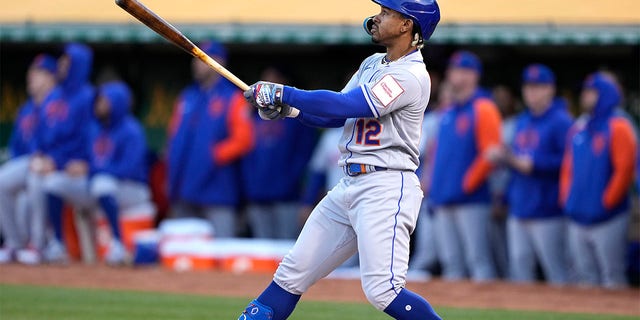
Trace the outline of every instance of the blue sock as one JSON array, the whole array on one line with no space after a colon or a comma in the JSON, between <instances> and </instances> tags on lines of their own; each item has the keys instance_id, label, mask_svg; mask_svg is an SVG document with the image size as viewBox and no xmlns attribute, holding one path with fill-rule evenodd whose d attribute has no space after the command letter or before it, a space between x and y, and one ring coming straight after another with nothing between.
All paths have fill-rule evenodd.
<instances>
[{"instance_id":1,"label":"blue sock","mask_svg":"<svg viewBox=\"0 0 640 320\"><path fill-rule=\"evenodd\" d=\"M121 233L119 221L119 211L117 203L114 197L110 195L105 195L100 197L99 197L98 201L111 227L112 234L114 239L121 241Z\"/></svg>"},{"instance_id":2,"label":"blue sock","mask_svg":"<svg viewBox=\"0 0 640 320\"><path fill-rule=\"evenodd\" d=\"M292 313L301 296L292 294L282 288L272 281L271 283L256 300L261 303L269 307L274 311L273 320L284 320Z\"/></svg>"},{"instance_id":3,"label":"blue sock","mask_svg":"<svg viewBox=\"0 0 640 320\"><path fill-rule=\"evenodd\" d=\"M59 241L63 243L63 237L62 233L63 223L62 219L63 213L63 202L61 198L57 196L48 193L46 198L47 204L47 208L49 217L54 233L55 238Z\"/></svg>"},{"instance_id":4,"label":"blue sock","mask_svg":"<svg viewBox=\"0 0 640 320\"><path fill-rule=\"evenodd\" d=\"M398 295L384 311L386 313L395 319L400 320L414 320L418 319L425 320L441 320L441 319L426 300L418 295L405 288Z\"/></svg>"}]
</instances>

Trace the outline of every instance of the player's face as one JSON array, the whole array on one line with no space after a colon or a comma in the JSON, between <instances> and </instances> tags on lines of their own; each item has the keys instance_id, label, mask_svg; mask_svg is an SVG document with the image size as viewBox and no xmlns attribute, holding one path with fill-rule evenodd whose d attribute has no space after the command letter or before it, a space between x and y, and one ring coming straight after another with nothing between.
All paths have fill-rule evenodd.
<instances>
[{"instance_id":1,"label":"player's face","mask_svg":"<svg viewBox=\"0 0 640 320\"><path fill-rule=\"evenodd\" d=\"M372 37L372 41L385 46L390 44L403 33L401 30L403 25L411 23L411 20L404 17L399 13L381 5L381 10L379 14L374 17L373 21L374 23L371 29Z\"/></svg>"},{"instance_id":2,"label":"player's face","mask_svg":"<svg viewBox=\"0 0 640 320\"><path fill-rule=\"evenodd\" d=\"M63 55L58 59L57 64L57 78L61 80L65 80L68 75L68 71L69 72L71 62L70 58L66 55Z\"/></svg>"},{"instance_id":3,"label":"player's face","mask_svg":"<svg viewBox=\"0 0 640 320\"><path fill-rule=\"evenodd\" d=\"M103 96L101 94L96 100L94 111L95 117L101 121L104 121L108 119L110 114L110 109L111 109L109 100Z\"/></svg>"},{"instance_id":4,"label":"player's face","mask_svg":"<svg viewBox=\"0 0 640 320\"><path fill-rule=\"evenodd\" d=\"M523 99L527 107L534 113L539 113L545 110L550 105L555 94L554 86L547 84L525 84L522 89Z\"/></svg>"},{"instance_id":5,"label":"player's face","mask_svg":"<svg viewBox=\"0 0 640 320\"><path fill-rule=\"evenodd\" d=\"M439 87L438 100L437 107L439 108L443 108L451 106L454 102L454 94L451 85L447 82L442 82Z\"/></svg>"},{"instance_id":6,"label":"player's face","mask_svg":"<svg viewBox=\"0 0 640 320\"><path fill-rule=\"evenodd\" d=\"M203 62L196 58L193 58L191 66L192 72L193 77L195 81L202 84L210 82L214 79L218 77L217 73ZM215 57L213 58L222 64L222 61Z\"/></svg>"},{"instance_id":7,"label":"player's face","mask_svg":"<svg viewBox=\"0 0 640 320\"><path fill-rule=\"evenodd\" d=\"M581 107L583 111L588 113L592 111L593 111L597 102L599 96L598 92L594 89L584 89L581 94L581 100L580 98L581 106Z\"/></svg>"},{"instance_id":8,"label":"player's face","mask_svg":"<svg viewBox=\"0 0 640 320\"><path fill-rule=\"evenodd\" d=\"M452 87L454 92L463 90L474 87L478 84L479 76L476 71L471 69L465 68L452 67L447 70L447 80Z\"/></svg>"},{"instance_id":9,"label":"player's face","mask_svg":"<svg viewBox=\"0 0 640 320\"><path fill-rule=\"evenodd\" d=\"M50 73L44 70L37 68L29 68L27 75L27 91L30 96L37 96L41 95L45 93L44 91L49 89L54 84L55 80L54 76Z\"/></svg>"}]
</instances>

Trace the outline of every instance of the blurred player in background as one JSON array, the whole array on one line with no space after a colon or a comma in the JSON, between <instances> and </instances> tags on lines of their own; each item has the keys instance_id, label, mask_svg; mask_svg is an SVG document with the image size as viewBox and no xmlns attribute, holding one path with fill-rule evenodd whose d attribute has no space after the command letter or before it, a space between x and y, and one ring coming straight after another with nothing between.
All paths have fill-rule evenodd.
<instances>
[{"instance_id":1,"label":"blurred player in background","mask_svg":"<svg viewBox=\"0 0 640 320\"><path fill-rule=\"evenodd\" d=\"M57 60L53 57L45 54L39 54L32 62L27 72L27 91L29 99L19 110L9 142L10 159L0 167L0 217L4 244L0 251L0 263L7 263L19 258L19 262L33 264L40 262L40 255L34 254L35 248L42 249L45 243L44 234L46 218L43 214L39 216L31 215L26 199L27 185L27 178L30 160L35 150L35 136L38 129L40 113L48 104L55 103L61 97L61 90L56 87ZM27 248L28 241L32 249ZM32 231L32 226L36 231Z\"/></svg>"},{"instance_id":2,"label":"blurred player in background","mask_svg":"<svg viewBox=\"0 0 640 320\"><path fill-rule=\"evenodd\" d=\"M583 109L588 115L585 126L571 131L563 161L561 175L561 199L566 213L569 217L569 246L573 265L576 269L579 283L589 285L599 285L609 288L621 288L627 285L625 274L625 256L630 207L629 203L629 188L633 180L637 151L637 142L631 124L623 117L615 114L615 109L621 102L621 92L615 82L605 74L596 73L591 75L585 80L580 101Z\"/></svg>"},{"instance_id":3,"label":"blurred player in background","mask_svg":"<svg viewBox=\"0 0 640 320\"><path fill-rule=\"evenodd\" d=\"M488 234L491 197L487 180L493 166L487 157L492 150L499 147L501 143L501 119L497 107L478 86L482 66L479 59L473 52L461 51L453 54L450 59L446 80L452 87L454 104L441 117L429 197L435 209L434 226L445 279L456 280L464 278L468 272L474 281L486 281L494 279L496 274L490 248Z\"/></svg>"},{"instance_id":4,"label":"blurred player in background","mask_svg":"<svg viewBox=\"0 0 640 320\"><path fill-rule=\"evenodd\" d=\"M273 281L262 294L247 307L238 319L286 319L294 309L301 296L313 284L327 275L357 251L359 252L362 287L366 296L372 305L396 319L440 319L426 300L405 288L405 279L408 267L410 240L418 216L422 193L415 171L419 164L419 149L421 126L429 98L430 81L420 50L431 35L440 19L439 7L435 1L373 0L382 7L380 13L365 20L364 26L374 42L386 47L386 53L377 53L367 58L341 92L324 90L306 91L268 82L258 82L245 92L245 97L257 108L264 119L278 119L284 117L296 117L306 124L323 127L345 127L339 145L342 154L340 162L347 176L342 179L313 210L292 250L284 258L277 270ZM301 113L293 113L288 105L298 108Z\"/></svg>"},{"instance_id":5,"label":"blurred player in background","mask_svg":"<svg viewBox=\"0 0 640 320\"><path fill-rule=\"evenodd\" d=\"M301 227L298 223L299 203L301 196L300 191L308 162L316 142L316 129L304 125L293 119L286 119L282 121L262 121L256 109L253 118L253 123L255 130L255 145L251 152L244 156L241 161L243 194L247 203L246 209L253 236L259 238L286 239L296 239ZM289 83L289 79L280 68L270 67L263 71L261 79L278 83ZM288 172L284 176L281 172Z\"/></svg>"},{"instance_id":6,"label":"blurred player in background","mask_svg":"<svg viewBox=\"0 0 640 320\"><path fill-rule=\"evenodd\" d=\"M89 162L85 164L88 169L82 180L78 179L73 188L51 189L49 192L92 214L97 206L103 211L111 229L112 240L107 249L105 261L110 264L123 264L130 258L123 245L119 217L122 210L151 201L147 184L148 172L146 161L146 139L141 125L130 113L132 102L132 95L127 85L122 82L111 82L100 86L94 109L92 122L89 131ZM60 219L54 219L52 222L54 229L62 228Z\"/></svg>"},{"instance_id":7,"label":"blurred player in background","mask_svg":"<svg viewBox=\"0 0 640 320\"><path fill-rule=\"evenodd\" d=\"M337 146L343 132L343 127L336 128L328 128L323 131L320 139L312 155L309 165L309 172L301 207L300 214L301 223L303 224L311 213L318 200L325 196L327 192L334 186L337 185L344 175L343 169L338 165L341 154Z\"/></svg>"},{"instance_id":8,"label":"blurred player in background","mask_svg":"<svg viewBox=\"0 0 640 320\"><path fill-rule=\"evenodd\" d=\"M489 234L490 244L493 254L497 276L503 278L508 278L509 274L507 236L507 222L508 210L506 202L506 195L507 187L510 177L510 169L504 165L497 163L489 178L490 191L492 199L491 210L491 217L489 227ZM515 133L515 119L519 108L517 99L512 89L506 85L500 84L492 87L491 96L502 115L501 140L503 145L508 146L512 144Z\"/></svg>"},{"instance_id":9,"label":"blurred player in background","mask_svg":"<svg viewBox=\"0 0 640 320\"><path fill-rule=\"evenodd\" d=\"M416 241L414 248L414 254L411 258L409 267L411 272L418 271L425 271L430 274L434 269L438 261L438 248L435 236L435 231L433 225L433 208L429 201L429 195L435 157L436 145L438 137L438 130L442 115L445 110L453 106L453 93L451 85L445 81L439 84L439 93L436 95L437 99L433 105L432 109L427 111L424 118L422 129L421 144L420 148L421 152L421 164L420 181L424 196L422 202L415 235Z\"/></svg>"},{"instance_id":10,"label":"blurred player in background","mask_svg":"<svg viewBox=\"0 0 640 320\"><path fill-rule=\"evenodd\" d=\"M199 59L193 58L191 66L195 82L184 89L177 100L169 127L168 142L168 182L171 205L171 216L176 217L201 217L210 221L214 228L216 237L223 238L236 236L237 207L240 199L240 180L238 160L252 149L254 141L254 131L249 112L249 108L240 91L229 81L221 77ZM224 66L227 58L226 49L219 43L207 42L200 45L203 50Z\"/></svg>"},{"instance_id":11,"label":"blurred player in background","mask_svg":"<svg viewBox=\"0 0 640 320\"><path fill-rule=\"evenodd\" d=\"M507 195L510 214L508 224L510 279L519 282L531 282L535 280L536 260L540 263L547 281L555 285L561 285L567 283L565 238L566 232L566 221L558 202L559 176L567 133L572 121L567 109L566 102L561 98L555 98L555 75L546 65L534 64L524 69L522 78L523 84L522 89L523 97L527 110L522 112L516 120L515 138L509 148L503 149L495 155L498 162L505 164L512 170Z\"/></svg>"},{"instance_id":12,"label":"blurred player in background","mask_svg":"<svg viewBox=\"0 0 640 320\"><path fill-rule=\"evenodd\" d=\"M63 261L67 259L66 250L62 242L62 214L63 202L61 198L53 194L51 190L71 190L84 183L85 176L88 170L87 164L88 156L88 130L95 91L89 80L91 72L93 56L92 50L85 45L73 43L66 45L64 53L58 60L58 79L63 92L62 100L46 106L42 111L40 119L40 129L36 137L36 153L31 162L31 172L28 183L30 202L35 216L47 213L54 230L54 237L49 243L44 253L45 259L51 262Z\"/></svg>"}]
</instances>

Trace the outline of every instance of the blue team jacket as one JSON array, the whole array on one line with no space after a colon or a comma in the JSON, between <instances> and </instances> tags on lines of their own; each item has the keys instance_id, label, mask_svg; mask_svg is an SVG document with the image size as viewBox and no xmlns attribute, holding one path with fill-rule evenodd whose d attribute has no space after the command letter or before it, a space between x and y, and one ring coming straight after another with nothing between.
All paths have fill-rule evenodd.
<instances>
[{"instance_id":1,"label":"blue team jacket","mask_svg":"<svg viewBox=\"0 0 640 320\"><path fill-rule=\"evenodd\" d=\"M564 203L564 210L572 220L583 225L593 225L610 219L623 212L627 211L629 207L628 191L632 183L637 145L631 124L624 118L614 114L614 109L622 98L616 86L606 76L596 75L591 81L595 83L595 87L599 94L598 101L586 125L572 129L563 164L561 181L562 193L561 199Z\"/></svg>"},{"instance_id":2,"label":"blue team jacket","mask_svg":"<svg viewBox=\"0 0 640 320\"><path fill-rule=\"evenodd\" d=\"M47 105L60 99L62 95L60 88L53 88L42 103L39 105L35 105L34 101L30 99L23 105L21 106L16 119L9 142L9 151L12 158L30 154L36 151L37 147L35 139L38 133L38 129L40 116L40 111Z\"/></svg>"},{"instance_id":3,"label":"blue team jacket","mask_svg":"<svg viewBox=\"0 0 640 320\"><path fill-rule=\"evenodd\" d=\"M483 155L483 151L492 146L497 146L501 143L500 132L501 120L498 112L493 102L486 97L482 90L478 90L470 100L464 104L451 107L443 112L438 132L429 198L434 205L443 205L477 203L489 203L491 199L487 179L491 169L490 165Z\"/></svg>"},{"instance_id":4,"label":"blue team jacket","mask_svg":"<svg viewBox=\"0 0 640 320\"><path fill-rule=\"evenodd\" d=\"M88 81L91 70L92 53L86 46L78 44L71 44L66 46L64 53L70 57L71 62L68 74L61 84L62 95L61 99L47 105L41 110L39 126L36 144L36 150L53 158L58 169L63 169L67 162L74 159L89 160L88 147L89 143L88 138L89 126L95 91Z\"/></svg>"},{"instance_id":5,"label":"blue team jacket","mask_svg":"<svg viewBox=\"0 0 640 320\"><path fill-rule=\"evenodd\" d=\"M253 119L255 131L256 143L253 150L245 156L241 162L243 195L248 200L254 202L292 201L300 200L301 192L301 185L306 169L317 139L316 129L307 126L294 119L285 119L281 121L264 121L255 113Z\"/></svg>"},{"instance_id":6,"label":"blue team jacket","mask_svg":"<svg viewBox=\"0 0 640 320\"><path fill-rule=\"evenodd\" d=\"M87 108L87 114L90 115L93 105L93 101L95 97L95 88L91 85L90 80L93 58L92 50L84 44L72 43L65 46L65 53L70 59L70 66L69 71L65 79L60 84L66 97L65 98L69 103L83 105Z\"/></svg>"},{"instance_id":7,"label":"blue team jacket","mask_svg":"<svg viewBox=\"0 0 640 320\"><path fill-rule=\"evenodd\" d=\"M511 146L513 152L517 155L529 155L533 161L533 172L529 175L525 175L515 170L511 170L511 178L507 194L507 199L510 206L510 213L516 217L526 219L561 216L563 212L558 202L559 192L559 175L563 157L567 134L572 122L571 118L567 111L566 102L561 99L556 99L544 114L537 116L532 115L527 109L516 118L515 138Z\"/></svg>"},{"instance_id":8,"label":"blue team jacket","mask_svg":"<svg viewBox=\"0 0 640 320\"><path fill-rule=\"evenodd\" d=\"M148 183L148 167L146 159L147 146L144 131L139 122L130 114L131 102L131 93L124 83L114 82L101 86L99 94L109 100L111 107L110 117L107 123L101 122L96 119L92 122L90 133L90 140L91 174L98 174L102 173L111 175L119 179L136 181L144 183Z\"/></svg>"},{"instance_id":9,"label":"blue team jacket","mask_svg":"<svg viewBox=\"0 0 640 320\"><path fill-rule=\"evenodd\" d=\"M235 86L225 79L221 79L205 93L197 84L193 84L183 90L178 99L169 130L168 151L169 199L203 205L238 205L240 196L240 184L239 167L237 161L232 161L221 165L216 163L216 147L228 138L233 127L234 118L240 117L239 113L232 111L247 107L241 92ZM254 135L250 129L247 134Z\"/></svg>"}]
</instances>

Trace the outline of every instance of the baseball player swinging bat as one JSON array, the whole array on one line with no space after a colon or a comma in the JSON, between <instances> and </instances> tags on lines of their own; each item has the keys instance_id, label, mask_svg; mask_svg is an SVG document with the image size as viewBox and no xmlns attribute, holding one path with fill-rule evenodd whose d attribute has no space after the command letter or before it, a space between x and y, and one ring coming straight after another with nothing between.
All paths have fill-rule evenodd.
<instances>
[{"instance_id":1,"label":"baseball player swinging bat","mask_svg":"<svg viewBox=\"0 0 640 320\"><path fill-rule=\"evenodd\" d=\"M116 4L138 20L175 45L202 61L222 76L227 79L243 91L247 91L250 87L244 82L204 52L172 25L157 15L137 0L115 0ZM296 114L300 111L292 107L292 114Z\"/></svg>"}]
</instances>

